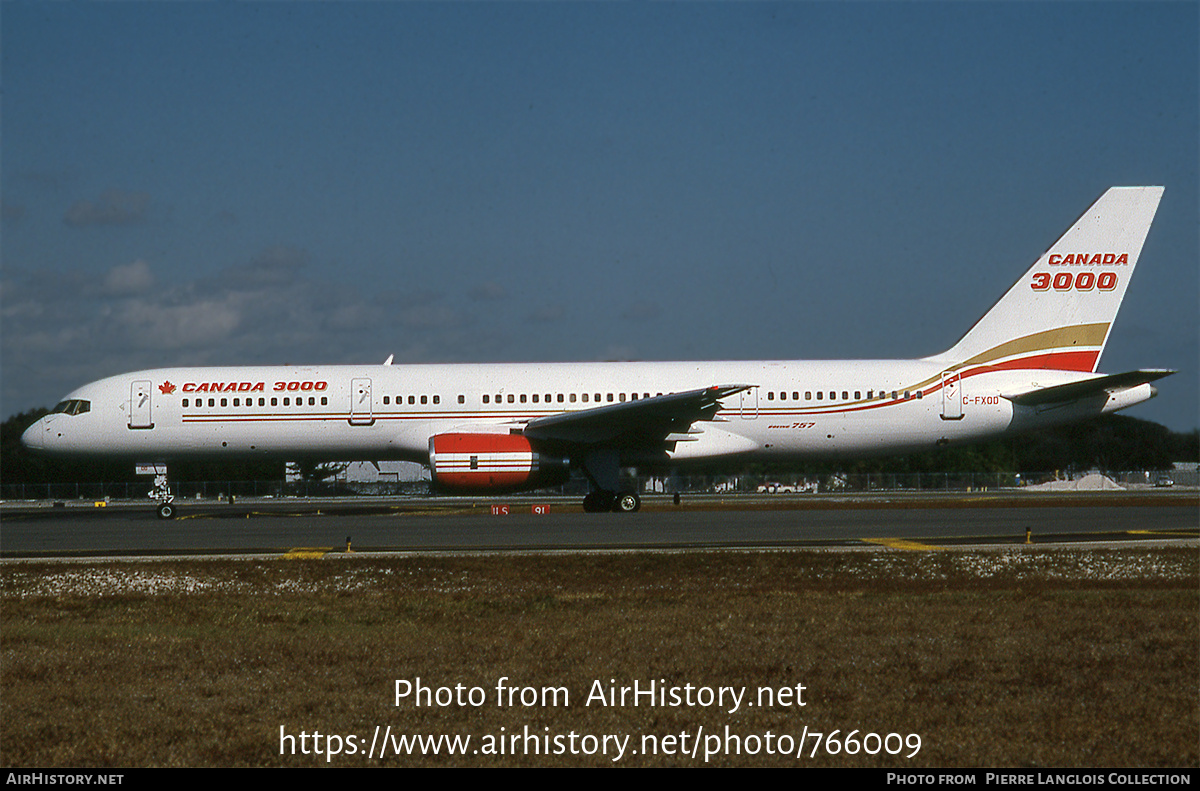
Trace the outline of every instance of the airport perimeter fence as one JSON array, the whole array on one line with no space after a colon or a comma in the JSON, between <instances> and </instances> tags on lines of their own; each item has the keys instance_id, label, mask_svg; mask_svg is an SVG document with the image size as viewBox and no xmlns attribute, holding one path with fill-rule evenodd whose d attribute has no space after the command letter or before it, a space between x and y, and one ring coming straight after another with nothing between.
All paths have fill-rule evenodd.
<instances>
[{"instance_id":1,"label":"airport perimeter fence","mask_svg":"<svg viewBox=\"0 0 1200 791\"><path fill-rule=\"evenodd\" d=\"M1056 481L1064 482L1062 488L1069 488L1068 482L1090 476L1086 488L1163 488L1200 486L1200 473L1195 469L1166 471L1127 471L1111 473L1053 472L1032 474L1004 473L885 473L779 476L748 475L732 476L698 475L660 477L636 475L624 482L644 494L792 495L851 493L949 492L1015 491ZM430 497L429 480L394 482L326 481L228 481L172 482L172 490L177 500L223 500L245 498L333 497L346 496L399 497ZM146 499L152 483L147 482L0 484L0 498L6 501L78 500L89 501ZM583 496L588 490L587 481L576 477L560 486L539 490L542 495Z\"/></svg>"}]
</instances>

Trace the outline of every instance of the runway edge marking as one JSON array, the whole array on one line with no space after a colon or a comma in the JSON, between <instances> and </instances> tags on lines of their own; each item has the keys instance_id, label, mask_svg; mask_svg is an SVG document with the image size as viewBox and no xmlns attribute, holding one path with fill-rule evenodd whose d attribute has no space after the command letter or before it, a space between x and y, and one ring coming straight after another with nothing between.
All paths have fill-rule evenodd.
<instances>
[{"instance_id":1,"label":"runway edge marking","mask_svg":"<svg viewBox=\"0 0 1200 791\"><path fill-rule=\"evenodd\" d=\"M334 547L298 547L289 550L281 556L284 559L294 560L301 559L322 559L329 553L333 551Z\"/></svg>"},{"instance_id":2,"label":"runway edge marking","mask_svg":"<svg viewBox=\"0 0 1200 791\"><path fill-rule=\"evenodd\" d=\"M866 543L879 545L887 548L920 551L928 551L941 550L942 547L926 544L904 539L878 538L880 539L861 539Z\"/></svg>"}]
</instances>

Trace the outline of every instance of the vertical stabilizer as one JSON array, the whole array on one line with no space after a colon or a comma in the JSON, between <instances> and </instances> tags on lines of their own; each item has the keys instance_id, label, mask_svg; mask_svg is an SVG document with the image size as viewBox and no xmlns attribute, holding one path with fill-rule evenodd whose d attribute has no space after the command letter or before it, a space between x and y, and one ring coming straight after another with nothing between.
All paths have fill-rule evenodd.
<instances>
[{"instance_id":1,"label":"vertical stabilizer","mask_svg":"<svg viewBox=\"0 0 1200 791\"><path fill-rule=\"evenodd\" d=\"M1100 197L951 350L928 359L945 362L949 368L978 364L997 368L1050 369L1095 372L1098 363L1164 190L1160 187L1113 187Z\"/></svg>"}]
</instances>

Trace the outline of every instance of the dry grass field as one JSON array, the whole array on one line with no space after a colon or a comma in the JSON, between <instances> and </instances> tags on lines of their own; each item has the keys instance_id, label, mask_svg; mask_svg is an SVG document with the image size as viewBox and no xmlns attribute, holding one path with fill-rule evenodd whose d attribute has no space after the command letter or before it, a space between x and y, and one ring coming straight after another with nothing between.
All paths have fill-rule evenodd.
<instances>
[{"instance_id":1,"label":"dry grass field","mask_svg":"<svg viewBox=\"0 0 1200 791\"><path fill-rule=\"evenodd\" d=\"M740 765L920 767L1195 767L1200 759L1200 558L1195 548L901 552L703 552L366 558L344 555L318 560L224 560L2 564L0 571L0 765L17 766ZM602 705L590 692L635 684L668 695ZM400 741L414 734L471 737L460 755L443 740L436 755ZM429 697L396 696L397 683L419 680ZM799 699L759 700L760 688L798 690Z\"/></svg>"}]
</instances>

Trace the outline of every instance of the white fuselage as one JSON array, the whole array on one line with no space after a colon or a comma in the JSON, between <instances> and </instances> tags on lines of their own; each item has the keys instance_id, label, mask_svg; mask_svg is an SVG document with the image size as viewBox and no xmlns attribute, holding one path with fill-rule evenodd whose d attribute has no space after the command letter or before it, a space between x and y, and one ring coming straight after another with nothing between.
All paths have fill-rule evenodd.
<instances>
[{"instance_id":1,"label":"white fuselage","mask_svg":"<svg viewBox=\"0 0 1200 791\"><path fill-rule=\"evenodd\" d=\"M714 421L698 421L687 434L674 437L664 456L622 456L622 464L678 463L728 457L771 459L844 457L907 452L1053 424L1123 408L1153 396L1149 385L1048 410L1016 406L1002 394L1079 380L1091 375L1059 370L964 370L959 381L947 381L941 364L933 360L896 361L791 361L641 362L526 364L170 368L142 371L104 379L73 391L66 400L87 403L87 409L50 415L33 425L23 439L29 447L66 455L118 456L149 463L194 458L274 457L282 459L370 460L401 459L428 463L430 437L452 431L510 433L535 418L727 383L743 383L754 387L724 399Z\"/></svg>"}]
</instances>

